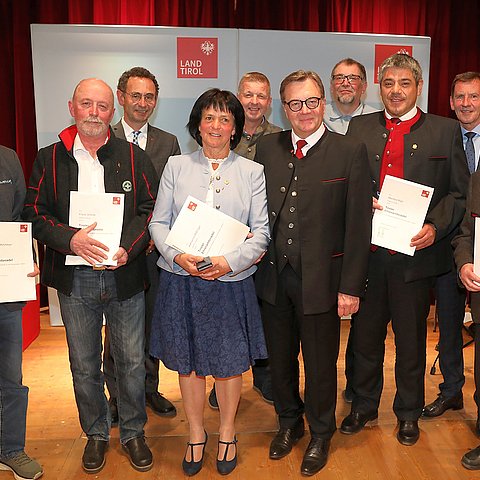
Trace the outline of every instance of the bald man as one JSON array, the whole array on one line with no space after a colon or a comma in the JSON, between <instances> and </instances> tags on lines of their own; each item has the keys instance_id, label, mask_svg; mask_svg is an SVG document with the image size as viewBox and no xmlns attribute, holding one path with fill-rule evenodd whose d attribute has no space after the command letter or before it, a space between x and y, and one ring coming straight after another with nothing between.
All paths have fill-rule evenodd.
<instances>
[{"instance_id":1,"label":"bald man","mask_svg":"<svg viewBox=\"0 0 480 480\"><path fill-rule=\"evenodd\" d=\"M133 467L140 471L148 471L153 465L152 455L144 439L145 409L144 322L144 290L148 284L145 261L145 252L149 239L147 228L153 207L158 184L158 177L152 164L143 150L115 136L109 127L114 114L114 99L112 89L100 79L84 79L77 85L68 106L75 123L60 133L60 141L40 150L34 164L25 202L24 219L33 222L34 236L47 247L43 266L42 283L57 290L66 331L76 401L82 428L88 439L82 459L84 471L95 474L104 467L111 423L102 370L102 325L104 316L109 327L111 348L115 361L118 384L118 400L120 439ZM73 190L86 194L124 194L124 210L120 245L113 257L117 266L105 266L108 248L91 236L95 223L80 229L69 224L70 195ZM84 265L66 265L66 255L82 258Z\"/></svg>"}]
</instances>

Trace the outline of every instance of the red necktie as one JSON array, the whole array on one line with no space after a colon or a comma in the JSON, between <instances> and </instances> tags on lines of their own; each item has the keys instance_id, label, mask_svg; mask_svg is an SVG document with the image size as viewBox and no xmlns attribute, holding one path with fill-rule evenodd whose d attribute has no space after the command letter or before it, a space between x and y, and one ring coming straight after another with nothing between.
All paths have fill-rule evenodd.
<instances>
[{"instance_id":1,"label":"red necktie","mask_svg":"<svg viewBox=\"0 0 480 480\"><path fill-rule=\"evenodd\" d=\"M308 143L303 139L301 139L296 142L296 150L295 154L296 158L301 159L305 156L304 155L302 151L302 148Z\"/></svg>"}]
</instances>

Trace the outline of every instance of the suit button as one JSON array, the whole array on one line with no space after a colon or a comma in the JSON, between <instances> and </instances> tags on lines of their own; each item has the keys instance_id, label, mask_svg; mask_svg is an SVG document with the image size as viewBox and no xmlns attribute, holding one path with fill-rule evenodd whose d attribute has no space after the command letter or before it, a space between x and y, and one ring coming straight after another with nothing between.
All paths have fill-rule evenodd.
<instances>
[{"instance_id":1,"label":"suit button","mask_svg":"<svg viewBox=\"0 0 480 480\"><path fill-rule=\"evenodd\" d=\"M220 205L217 204L215 207L216 209L220 209Z\"/></svg>"},{"instance_id":2,"label":"suit button","mask_svg":"<svg viewBox=\"0 0 480 480\"><path fill-rule=\"evenodd\" d=\"M294 242L293 241L292 239L288 239L287 242L288 245L290 245Z\"/></svg>"},{"instance_id":3,"label":"suit button","mask_svg":"<svg viewBox=\"0 0 480 480\"><path fill-rule=\"evenodd\" d=\"M272 261L268 262L272 265L274 265L274 262Z\"/></svg>"},{"instance_id":4,"label":"suit button","mask_svg":"<svg viewBox=\"0 0 480 480\"><path fill-rule=\"evenodd\" d=\"M284 193L286 192L286 187L282 186L281 185L280 190L283 194Z\"/></svg>"},{"instance_id":5,"label":"suit button","mask_svg":"<svg viewBox=\"0 0 480 480\"><path fill-rule=\"evenodd\" d=\"M216 193L220 193L220 189L218 187L216 190Z\"/></svg>"},{"instance_id":6,"label":"suit button","mask_svg":"<svg viewBox=\"0 0 480 480\"><path fill-rule=\"evenodd\" d=\"M378 155L379 154L375 155L375 160L378 161L380 160L380 156Z\"/></svg>"},{"instance_id":7,"label":"suit button","mask_svg":"<svg viewBox=\"0 0 480 480\"><path fill-rule=\"evenodd\" d=\"M216 177L217 182L218 181L222 178L218 175Z\"/></svg>"},{"instance_id":8,"label":"suit button","mask_svg":"<svg viewBox=\"0 0 480 480\"><path fill-rule=\"evenodd\" d=\"M276 216L276 212L274 211L272 211L271 214L272 217L275 217Z\"/></svg>"},{"instance_id":9,"label":"suit button","mask_svg":"<svg viewBox=\"0 0 480 480\"><path fill-rule=\"evenodd\" d=\"M288 163L288 168L291 169L294 167L293 163L289 162L291 163Z\"/></svg>"},{"instance_id":10,"label":"suit button","mask_svg":"<svg viewBox=\"0 0 480 480\"><path fill-rule=\"evenodd\" d=\"M387 138L387 133L383 133L382 136L383 138Z\"/></svg>"},{"instance_id":11,"label":"suit button","mask_svg":"<svg viewBox=\"0 0 480 480\"><path fill-rule=\"evenodd\" d=\"M296 191L292 191L291 195L294 197L298 196L297 195L297 192Z\"/></svg>"}]
</instances>

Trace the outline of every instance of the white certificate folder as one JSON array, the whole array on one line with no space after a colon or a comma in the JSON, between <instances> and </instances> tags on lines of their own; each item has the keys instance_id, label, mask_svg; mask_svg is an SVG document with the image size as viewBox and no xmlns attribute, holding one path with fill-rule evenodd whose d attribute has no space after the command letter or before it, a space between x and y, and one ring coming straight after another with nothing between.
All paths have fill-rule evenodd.
<instances>
[{"instance_id":1,"label":"white certificate folder","mask_svg":"<svg viewBox=\"0 0 480 480\"><path fill-rule=\"evenodd\" d=\"M432 187L427 186L388 175L386 175L378 201L384 210L375 210L372 222L372 244L393 250L411 256L415 254L415 247L410 247L411 239L422 229L434 190Z\"/></svg>"},{"instance_id":2,"label":"white certificate folder","mask_svg":"<svg viewBox=\"0 0 480 480\"><path fill-rule=\"evenodd\" d=\"M35 277L28 277L27 275L34 271L32 239L32 230L31 223L25 222L0 222L0 303L34 300L36 297L36 285Z\"/></svg>"},{"instance_id":3,"label":"white certificate folder","mask_svg":"<svg viewBox=\"0 0 480 480\"><path fill-rule=\"evenodd\" d=\"M85 193L71 190L70 195L69 226L81 228L87 227L97 221L97 227L89 233L89 236L109 247L109 251L107 253L108 257L101 264L114 266L118 263L111 258L118 252L120 242L123 223L124 201L124 194L118 193ZM65 265L91 265L81 257L74 255L67 255Z\"/></svg>"},{"instance_id":4,"label":"white certificate folder","mask_svg":"<svg viewBox=\"0 0 480 480\"><path fill-rule=\"evenodd\" d=\"M245 241L249 231L249 227L222 212L191 196L188 196L179 213L165 241L166 244L181 252L202 256L214 256L223 255L233 250Z\"/></svg>"}]
</instances>

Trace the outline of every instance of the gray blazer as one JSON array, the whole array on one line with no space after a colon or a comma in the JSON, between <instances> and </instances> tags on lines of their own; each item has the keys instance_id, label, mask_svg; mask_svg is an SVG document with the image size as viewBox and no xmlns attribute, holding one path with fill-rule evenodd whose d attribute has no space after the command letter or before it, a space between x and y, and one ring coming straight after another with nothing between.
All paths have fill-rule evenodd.
<instances>
[{"instance_id":1,"label":"gray blazer","mask_svg":"<svg viewBox=\"0 0 480 480\"><path fill-rule=\"evenodd\" d=\"M221 281L238 281L252 275L256 269L254 263L266 249L270 240L267 209L267 201L263 166L238 155L231 150L228 158L219 168L214 177L211 178L208 160L204 156L202 149L190 154L170 157L161 178L152 220L149 225L150 233L161 255L157 266L175 274L188 275L173 259L179 252L165 244L165 240L186 199L190 195L204 202L212 179L214 189L213 200L215 208L249 226L253 236L232 252L227 252L224 256L232 269L231 273L220 278Z\"/></svg>"},{"instance_id":2,"label":"gray blazer","mask_svg":"<svg viewBox=\"0 0 480 480\"><path fill-rule=\"evenodd\" d=\"M155 168L158 176L160 178L168 158L173 155L178 155L181 153L178 141L175 135L169 133L148 124L147 137L147 142L145 152L147 153ZM126 140L122 123L121 121L111 127L117 137Z\"/></svg>"}]
</instances>

